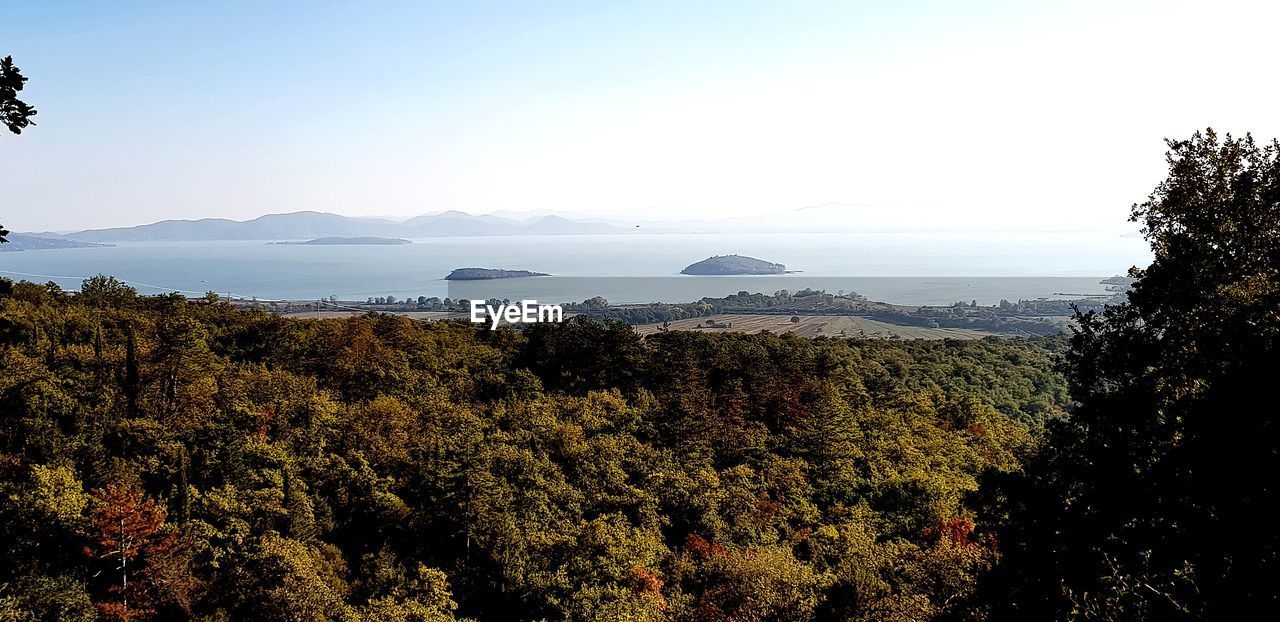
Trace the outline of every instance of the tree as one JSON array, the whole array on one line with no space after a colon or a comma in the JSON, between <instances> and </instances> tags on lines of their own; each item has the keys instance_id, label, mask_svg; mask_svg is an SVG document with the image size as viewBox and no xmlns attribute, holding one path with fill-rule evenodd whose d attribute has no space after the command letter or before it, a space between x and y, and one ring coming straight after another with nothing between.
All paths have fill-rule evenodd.
<instances>
[{"instance_id":1,"label":"tree","mask_svg":"<svg viewBox=\"0 0 1280 622\"><path fill-rule=\"evenodd\" d=\"M139 416L139 398L141 386L136 337L133 322L125 322L126 344L125 369L123 381L123 388L125 395L128 415L132 417Z\"/></svg>"},{"instance_id":2,"label":"tree","mask_svg":"<svg viewBox=\"0 0 1280 622\"><path fill-rule=\"evenodd\" d=\"M27 78L21 74L20 69L14 65L12 56L7 56L0 60L0 120L13 134L20 134L22 130L29 125L36 125L29 119L37 114L36 109L28 104L18 99L18 93L22 91Z\"/></svg>"},{"instance_id":3,"label":"tree","mask_svg":"<svg viewBox=\"0 0 1280 622\"><path fill-rule=\"evenodd\" d=\"M142 571L147 565L160 566L155 563L173 550L176 541L171 534L161 529L166 517L166 511L152 500L144 497L140 489L120 484L110 484L105 489L94 492L97 504L92 513L92 544L85 548L85 554L95 559L106 561L114 565L111 574L120 577L108 590L118 599L98 604L105 618L119 620L131 620L152 614L157 600L149 581L137 579L147 575Z\"/></svg>"},{"instance_id":4,"label":"tree","mask_svg":"<svg viewBox=\"0 0 1280 622\"><path fill-rule=\"evenodd\" d=\"M1131 214L1151 246L1155 259L1147 269L1130 271L1138 279L1126 302L1100 313L1077 314L1079 327L1063 365L1072 397L1078 404L1070 418L1052 427L1044 456L1031 477L1011 484L1012 509L1002 548L1009 553L1003 576L1011 585L999 588L1023 619L1048 619L1071 611L1096 613L1095 619L1227 619L1273 617L1280 609L1280 537L1272 522L1280 510L1280 485L1269 475L1280 471L1280 421L1274 414L1274 381L1279 376L1280 284L1280 143L1258 145L1251 136L1232 138L1208 130L1185 140L1168 140L1168 177Z\"/></svg>"},{"instance_id":5,"label":"tree","mask_svg":"<svg viewBox=\"0 0 1280 622\"><path fill-rule=\"evenodd\" d=\"M127 305L137 299L137 290L112 276L100 274L83 280L80 288L79 299L92 306L119 308Z\"/></svg>"},{"instance_id":6,"label":"tree","mask_svg":"<svg viewBox=\"0 0 1280 622\"><path fill-rule=\"evenodd\" d=\"M35 123L29 119L37 114L36 109L17 98L17 94L23 90L27 78L21 75L20 69L13 64L12 56L6 56L0 63L0 122L14 134L20 134L23 128ZM10 233L0 225L0 243L7 242L6 236Z\"/></svg>"},{"instance_id":7,"label":"tree","mask_svg":"<svg viewBox=\"0 0 1280 622\"><path fill-rule=\"evenodd\" d=\"M264 536L252 542L236 561L224 596L231 600L235 619L254 619L272 621L311 621L342 619L349 614L344 601L348 587L341 579L344 568L339 560L299 541L279 536L276 532L267 532Z\"/></svg>"}]
</instances>

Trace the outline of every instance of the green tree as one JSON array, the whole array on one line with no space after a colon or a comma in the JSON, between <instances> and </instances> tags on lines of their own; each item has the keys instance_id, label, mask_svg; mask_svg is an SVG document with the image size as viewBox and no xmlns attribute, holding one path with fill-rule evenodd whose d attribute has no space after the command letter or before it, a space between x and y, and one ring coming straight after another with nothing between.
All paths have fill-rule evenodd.
<instances>
[{"instance_id":1,"label":"green tree","mask_svg":"<svg viewBox=\"0 0 1280 622\"><path fill-rule=\"evenodd\" d=\"M0 59L0 122L14 134L20 134L22 130L29 125L35 124L29 119L37 114L36 109L18 98L18 93L22 91L27 79L14 64L11 56ZM9 232L0 225L0 243L7 242L6 236Z\"/></svg>"},{"instance_id":2,"label":"green tree","mask_svg":"<svg viewBox=\"0 0 1280 622\"><path fill-rule=\"evenodd\" d=\"M12 56L7 56L0 60L0 120L13 134L20 134L22 130L29 125L35 124L29 119L37 114L36 109L18 98L18 94L23 90L27 79L13 61Z\"/></svg>"},{"instance_id":3,"label":"green tree","mask_svg":"<svg viewBox=\"0 0 1280 622\"><path fill-rule=\"evenodd\" d=\"M114 277L99 274L82 281L79 295L79 299L91 306L119 308L129 306L137 297L137 290Z\"/></svg>"},{"instance_id":4,"label":"green tree","mask_svg":"<svg viewBox=\"0 0 1280 622\"><path fill-rule=\"evenodd\" d=\"M1066 616L1070 611L1091 619L1232 619L1274 617L1280 610L1280 534L1272 525L1280 510L1280 486L1272 475L1280 470L1280 419L1274 416L1274 381L1279 376L1280 298L1280 143L1259 145L1252 137L1222 137L1211 130L1169 143L1168 176L1132 214L1152 248L1155 260L1147 269L1130 271L1138 280L1127 302L1097 314L1083 314L1064 367L1076 409L1049 432L1046 453L1029 478L1011 483L1014 505L1002 547L1009 552L999 593L1008 597L1014 615L1027 620Z\"/></svg>"},{"instance_id":5,"label":"green tree","mask_svg":"<svg viewBox=\"0 0 1280 622\"><path fill-rule=\"evenodd\" d=\"M340 577L345 569L340 559L330 550L312 548L303 543L269 532L250 544L233 569L230 584L224 592L237 619L254 619L272 621L313 621L340 619L350 613L343 601L349 587Z\"/></svg>"}]
</instances>

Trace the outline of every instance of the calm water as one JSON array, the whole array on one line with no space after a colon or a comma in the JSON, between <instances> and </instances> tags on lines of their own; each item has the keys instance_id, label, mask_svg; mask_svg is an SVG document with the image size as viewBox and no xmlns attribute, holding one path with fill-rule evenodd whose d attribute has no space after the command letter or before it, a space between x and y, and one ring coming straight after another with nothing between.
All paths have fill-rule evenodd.
<instances>
[{"instance_id":1,"label":"calm water","mask_svg":"<svg viewBox=\"0 0 1280 622\"><path fill-rule=\"evenodd\" d=\"M523 280L520 285L544 302L578 300L601 294L612 302L679 302L736 292L817 289L856 291L873 299L906 304L939 304L975 299L984 304L1065 293L1099 293L1097 280L1149 262L1150 255L1143 240L1113 235L1045 234L834 233L830 234L664 234L432 238L397 246L330 246L274 245L259 241L126 243L113 247L0 253L0 275L42 282L52 280L71 290L84 278L101 272L129 281L144 293L178 291L194 295L209 291L261 299L314 299L333 295L348 300L379 296L447 296L451 292L442 277L458 266L525 269L554 274L556 279ZM684 277L677 275L684 266L712 255L736 253L782 263L802 273L764 277Z\"/></svg>"}]
</instances>

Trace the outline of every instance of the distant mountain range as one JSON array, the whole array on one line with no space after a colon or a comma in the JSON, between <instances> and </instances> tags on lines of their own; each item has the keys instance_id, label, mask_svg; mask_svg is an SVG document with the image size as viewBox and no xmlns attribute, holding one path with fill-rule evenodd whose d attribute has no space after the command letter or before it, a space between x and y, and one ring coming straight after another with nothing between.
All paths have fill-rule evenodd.
<instances>
[{"instance_id":1,"label":"distant mountain range","mask_svg":"<svg viewBox=\"0 0 1280 622\"><path fill-rule=\"evenodd\" d=\"M719 219L656 220L637 213L628 218L603 213L563 215L551 212L500 212L478 216L456 210L424 215L401 221L387 218L354 217L311 211L271 214L244 221L216 218L193 220L168 220L140 226L84 230L72 233L26 233L40 238L87 242L235 240L298 241L329 237L359 237L418 238L468 236L559 235L646 233L734 233L891 232L1040 231L1073 232L1091 230L1074 226L1068 222L1052 225L1014 220L980 224L965 216L965 211L905 206L888 206L833 203L768 214L735 216ZM1107 232L1126 233L1118 228Z\"/></svg>"},{"instance_id":2,"label":"distant mountain range","mask_svg":"<svg viewBox=\"0 0 1280 622\"><path fill-rule=\"evenodd\" d=\"M86 230L67 234L41 233L41 237L83 242L249 240L302 240L327 237L364 237L369 236L403 238L470 236L554 235L606 234L627 232L625 228L601 222L574 220L559 216L550 215L525 221L490 215L477 216L457 211L425 215L400 222L384 219L351 217L328 213L304 211L282 214L271 214L245 221L214 218L194 220L168 220L141 226Z\"/></svg>"}]
</instances>

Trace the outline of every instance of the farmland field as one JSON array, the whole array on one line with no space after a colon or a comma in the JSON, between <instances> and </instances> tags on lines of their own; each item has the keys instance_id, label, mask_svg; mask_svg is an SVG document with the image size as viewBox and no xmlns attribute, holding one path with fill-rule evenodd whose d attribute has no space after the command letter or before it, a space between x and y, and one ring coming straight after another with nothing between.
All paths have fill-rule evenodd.
<instances>
[{"instance_id":1,"label":"farmland field","mask_svg":"<svg viewBox=\"0 0 1280 622\"><path fill-rule=\"evenodd\" d=\"M283 313L282 316L298 319L334 319L347 318L364 314L370 312L365 310L346 310L342 311L298 311ZM468 314L446 311L406 311L392 313L423 321L433 321L437 320L467 318Z\"/></svg>"},{"instance_id":2,"label":"farmland field","mask_svg":"<svg viewBox=\"0 0 1280 622\"><path fill-rule=\"evenodd\" d=\"M933 328L897 325L859 316L799 315L800 322L792 322L789 314L722 314L713 316L673 321L668 325L670 330L753 333L767 331L780 334L791 333L799 337L812 338L820 336L842 338L920 339L978 339L1002 334L997 332L960 328ZM364 311L298 311L284 314L288 317L304 319L323 319L344 318L362 314ZM395 314L425 321L468 318L468 314L453 312L391 312ZM634 327L641 336L661 331L661 324L643 324ZM567 320L573 314L566 314Z\"/></svg>"},{"instance_id":3,"label":"farmland field","mask_svg":"<svg viewBox=\"0 0 1280 622\"><path fill-rule=\"evenodd\" d=\"M791 322L791 315L755 314L725 314L715 316L674 321L669 324L669 330L685 330L715 332L732 332L755 333L764 330L776 333L791 333L801 337L811 338L820 336L858 338L926 339L977 339L1000 334L985 331L955 328L932 328L896 325L858 316L825 316L799 315L800 322ZM643 335L658 332L661 328L660 324L636 325L636 331Z\"/></svg>"}]
</instances>

